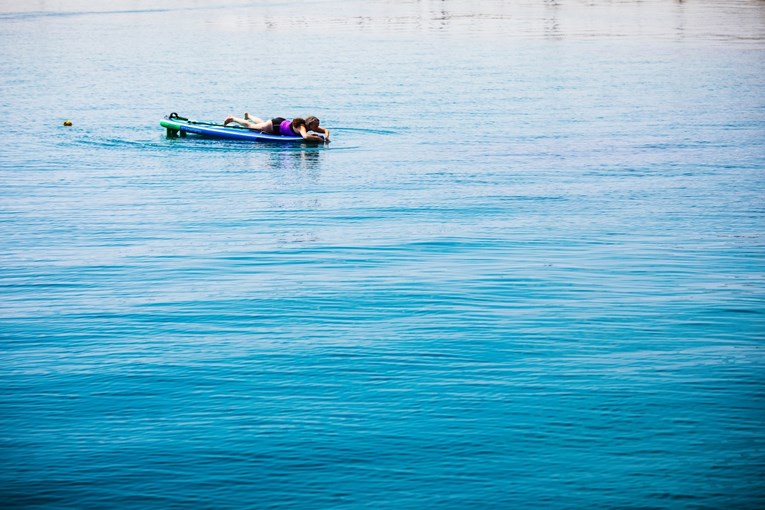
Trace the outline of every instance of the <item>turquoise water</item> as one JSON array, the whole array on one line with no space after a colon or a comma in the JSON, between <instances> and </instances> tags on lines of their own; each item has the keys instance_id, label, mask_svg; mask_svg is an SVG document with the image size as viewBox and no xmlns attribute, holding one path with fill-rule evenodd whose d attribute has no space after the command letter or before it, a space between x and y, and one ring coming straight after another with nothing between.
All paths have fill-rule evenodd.
<instances>
[{"instance_id":1,"label":"turquoise water","mask_svg":"<svg viewBox=\"0 0 765 510\"><path fill-rule=\"evenodd\" d=\"M0 0L2 150L0 154L0 495L3 508L755 508L764 506L765 270L765 3L754 1L379 1L254 2L42 1L22 4ZM260 116L319 115L335 141L319 149L166 137L158 121L169 112L212 121L247 111Z\"/></svg>"}]
</instances>

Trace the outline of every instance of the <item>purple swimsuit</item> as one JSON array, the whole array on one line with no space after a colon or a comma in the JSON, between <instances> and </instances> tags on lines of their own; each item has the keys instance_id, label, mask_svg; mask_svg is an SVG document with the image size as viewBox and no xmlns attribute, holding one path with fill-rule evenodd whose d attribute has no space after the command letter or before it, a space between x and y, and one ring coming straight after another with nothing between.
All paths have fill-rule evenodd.
<instances>
[{"instance_id":1,"label":"purple swimsuit","mask_svg":"<svg viewBox=\"0 0 765 510\"><path fill-rule=\"evenodd\" d=\"M281 135L284 136L297 136L297 135L291 128L291 120L283 120L279 125L279 130Z\"/></svg>"}]
</instances>

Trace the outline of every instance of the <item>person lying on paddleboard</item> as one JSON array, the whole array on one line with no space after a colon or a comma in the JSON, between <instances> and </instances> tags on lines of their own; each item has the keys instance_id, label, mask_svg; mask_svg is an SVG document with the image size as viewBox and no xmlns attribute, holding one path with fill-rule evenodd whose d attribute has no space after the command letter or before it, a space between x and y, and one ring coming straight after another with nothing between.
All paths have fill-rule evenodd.
<instances>
[{"instance_id":1,"label":"person lying on paddleboard","mask_svg":"<svg viewBox=\"0 0 765 510\"><path fill-rule=\"evenodd\" d=\"M318 134L324 134L323 141L329 141L329 130L320 126L320 122L318 118L314 116L310 116L306 119L296 118L289 120L282 117L277 117L270 120L265 120L252 116L245 112L243 119L232 116L227 117L223 124L226 125L233 122L250 129L257 130L267 134L286 136L300 136L305 139L310 140L323 140Z\"/></svg>"}]
</instances>

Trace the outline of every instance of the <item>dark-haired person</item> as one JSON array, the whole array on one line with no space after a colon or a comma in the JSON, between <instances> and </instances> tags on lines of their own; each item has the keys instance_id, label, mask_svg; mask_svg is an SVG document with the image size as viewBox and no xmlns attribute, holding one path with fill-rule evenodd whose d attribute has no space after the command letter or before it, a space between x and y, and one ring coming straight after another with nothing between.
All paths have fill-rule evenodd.
<instances>
[{"instance_id":1,"label":"dark-haired person","mask_svg":"<svg viewBox=\"0 0 765 510\"><path fill-rule=\"evenodd\" d=\"M306 117L306 127L309 132L319 133L324 135L324 140L328 142L330 138L330 134L329 130L320 126L320 121L317 117L313 116Z\"/></svg>"},{"instance_id":2,"label":"dark-haired person","mask_svg":"<svg viewBox=\"0 0 765 510\"><path fill-rule=\"evenodd\" d=\"M329 131L321 127L318 118L312 116L305 120L301 118L286 119L282 117L276 117L269 120L265 120L252 116L245 112L244 119L230 116L225 119L223 124L226 125L233 122L249 129L260 131L266 134L281 136L299 136L307 140L320 141L328 141ZM315 133L320 133L324 135L323 138Z\"/></svg>"}]
</instances>

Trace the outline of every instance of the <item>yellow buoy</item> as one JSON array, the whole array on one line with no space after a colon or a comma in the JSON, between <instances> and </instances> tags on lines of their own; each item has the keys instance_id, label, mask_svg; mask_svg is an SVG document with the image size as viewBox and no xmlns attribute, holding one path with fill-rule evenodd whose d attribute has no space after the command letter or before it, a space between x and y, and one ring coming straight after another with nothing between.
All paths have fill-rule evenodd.
<instances>
[{"instance_id":1,"label":"yellow buoy","mask_svg":"<svg viewBox=\"0 0 765 510\"><path fill-rule=\"evenodd\" d=\"M64 121L63 125L66 126L72 126L72 122L69 120L65 120L67 121Z\"/></svg>"}]
</instances>

